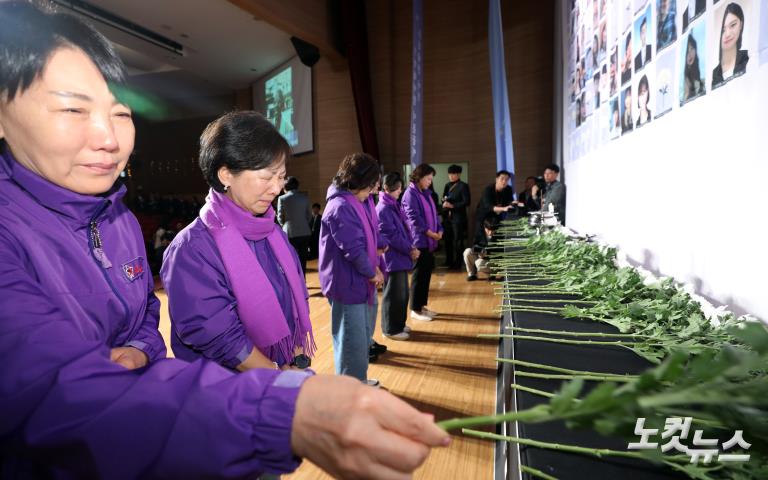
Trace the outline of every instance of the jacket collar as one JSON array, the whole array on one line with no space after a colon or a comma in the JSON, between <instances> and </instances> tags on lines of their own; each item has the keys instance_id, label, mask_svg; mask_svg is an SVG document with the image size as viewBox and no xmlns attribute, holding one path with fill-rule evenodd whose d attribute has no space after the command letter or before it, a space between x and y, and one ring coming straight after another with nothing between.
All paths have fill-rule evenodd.
<instances>
[{"instance_id":1,"label":"jacket collar","mask_svg":"<svg viewBox=\"0 0 768 480\"><path fill-rule=\"evenodd\" d=\"M77 193L59 186L47 180L32 172L16 161L10 151L6 148L0 155L0 180L9 179L15 183L43 206L73 220L81 225L87 225L92 218L104 211L105 207L119 201L125 194L126 190L125 186L114 185L109 191L101 195L86 195Z\"/></svg>"}]
</instances>

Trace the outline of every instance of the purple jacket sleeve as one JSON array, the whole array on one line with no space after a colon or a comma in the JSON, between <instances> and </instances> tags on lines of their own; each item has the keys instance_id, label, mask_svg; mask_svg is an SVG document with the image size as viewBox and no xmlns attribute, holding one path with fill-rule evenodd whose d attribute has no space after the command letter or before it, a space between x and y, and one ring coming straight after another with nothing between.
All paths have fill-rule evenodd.
<instances>
[{"instance_id":1,"label":"purple jacket sleeve","mask_svg":"<svg viewBox=\"0 0 768 480\"><path fill-rule=\"evenodd\" d=\"M353 264L358 273L366 278L371 278L376 274L375 269L371 266L367 251L365 235L356 213L350 205L342 204L335 210L326 216L325 224L328 228L331 237L342 253L345 259Z\"/></svg>"},{"instance_id":2,"label":"purple jacket sleeve","mask_svg":"<svg viewBox=\"0 0 768 480\"><path fill-rule=\"evenodd\" d=\"M137 348L145 353L151 362L165 358L167 353L163 339L158 329L160 312L160 301L154 293L154 279L149 269L146 274L148 294L146 312L142 323L137 333L124 345Z\"/></svg>"},{"instance_id":3,"label":"purple jacket sleeve","mask_svg":"<svg viewBox=\"0 0 768 480\"><path fill-rule=\"evenodd\" d=\"M200 361L189 364L180 360L164 359L137 370L129 370L109 361L109 349L102 341L85 337L47 297L54 293L42 291L38 283L22 266L19 254L0 233L0 402L0 432L4 453L18 452L36 465L45 465L65 476L77 478L128 478L241 477L261 472L287 472L296 468L297 461L290 448L291 425L299 389L305 378L304 373L255 370L236 375L211 362Z\"/></svg>"},{"instance_id":4,"label":"purple jacket sleeve","mask_svg":"<svg viewBox=\"0 0 768 480\"><path fill-rule=\"evenodd\" d=\"M395 222L401 222L399 216L394 215L390 208L384 208L379 214L379 235L391 249L395 250L404 254L409 255L413 245L410 238L404 238L397 227Z\"/></svg>"},{"instance_id":5,"label":"purple jacket sleeve","mask_svg":"<svg viewBox=\"0 0 768 480\"><path fill-rule=\"evenodd\" d=\"M236 300L227 280L224 266L214 244L195 231L187 231L169 246L165 253L161 274L163 284L168 294L169 310L174 331L182 342L203 354L207 358L230 368L235 368L247 358L255 346L248 337L236 311Z\"/></svg>"},{"instance_id":6,"label":"purple jacket sleeve","mask_svg":"<svg viewBox=\"0 0 768 480\"><path fill-rule=\"evenodd\" d=\"M411 189L407 189L402 199L402 205L408 221L409 227L413 242L416 246L420 244L419 240L421 236L425 236L428 229L421 207L420 202Z\"/></svg>"}]
</instances>

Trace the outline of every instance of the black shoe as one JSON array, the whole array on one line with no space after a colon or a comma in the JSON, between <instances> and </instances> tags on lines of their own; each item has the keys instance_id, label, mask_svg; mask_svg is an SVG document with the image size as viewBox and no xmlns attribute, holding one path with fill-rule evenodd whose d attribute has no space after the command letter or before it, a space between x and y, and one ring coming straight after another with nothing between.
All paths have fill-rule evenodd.
<instances>
[{"instance_id":1,"label":"black shoe","mask_svg":"<svg viewBox=\"0 0 768 480\"><path fill-rule=\"evenodd\" d=\"M369 352L369 363L376 363L379 357L379 355L375 353Z\"/></svg>"},{"instance_id":2,"label":"black shoe","mask_svg":"<svg viewBox=\"0 0 768 480\"><path fill-rule=\"evenodd\" d=\"M374 341L372 345L369 348L369 353L380 355L386 352L388 348L387 346L378 343Z\"/></svg>"},{"instance_id":3,"label":"black shoe","mask_svg":"<svg viewBox=\"0 0 768 480\"><path fill-rule=\"evenodd\" d=\"M467 277L467 281L470 282L478 280L476 275L468 275Z\"/></svg>"}]
</instances>

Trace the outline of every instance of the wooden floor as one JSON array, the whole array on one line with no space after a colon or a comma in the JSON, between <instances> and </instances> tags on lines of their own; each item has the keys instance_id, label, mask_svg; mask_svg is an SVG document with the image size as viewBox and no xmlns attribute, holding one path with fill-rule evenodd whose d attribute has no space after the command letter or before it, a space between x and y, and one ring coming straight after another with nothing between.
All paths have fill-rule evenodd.
<instances>
[{"instance_id":1,"label":"wooden floor","mask_svg":"<svg viewBox=\"0 0 768 480\"><path fill-rule=\"evenodd\" d=\"M408 321L413 330L411 341L401 342L383 339L378 325L375 339L389 347L389 351L369 367L369 377L379 379L384 387L420 410L434 414L437 420L464 416L492 414L495 407L496 341L476 339L477 333L498 333L499 318L493 311L498 302L493 295L491 286L487 281L465 282L466 273L437 269L432 278L429 307L442 314L432 322ZM493 450L491 442L454 436L452 444L447 448L434 450L423 467L416 472L414 479L470 478L475 479L491 479L493 472ZM307 276L310 298L311 317L318 349L312 368L319 373L333 373L333 358L330 329L330 310L328 301L320 295L315 262L310 262L310 271ZM306 460L295 473L281 478L296 480L331 478ZM162 302L160 330L168 344L170 326L167 311L167 297L159 290L158 295Z\"/></svg>"}]
</instances>

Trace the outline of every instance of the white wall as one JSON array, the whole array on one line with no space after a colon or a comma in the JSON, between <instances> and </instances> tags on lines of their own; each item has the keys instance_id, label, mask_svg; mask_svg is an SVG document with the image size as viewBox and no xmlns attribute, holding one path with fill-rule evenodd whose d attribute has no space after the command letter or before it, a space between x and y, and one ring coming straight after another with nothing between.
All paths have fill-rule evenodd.
<instances>
[{"instance_id":1,"label":"white wall","mask_svg":"<svg viewBox=\"0 0 768 480\"><path fill-rule=\"evenodd\" d=\"M758 66L758 52L750 51L752 67L746 74L713 91L708 88L706 95L672 111L638 130L614 140L600 139L599 115L592 114L587 125L575 131L566 115L564 122L564 170L568 191L568 226L580 232L595 233L625 251L631 259L651 270L695 285L698 293L718 303L727 304L735 313L750 313L768 320L768 63Z\"/></svg>"}]
</instances>

